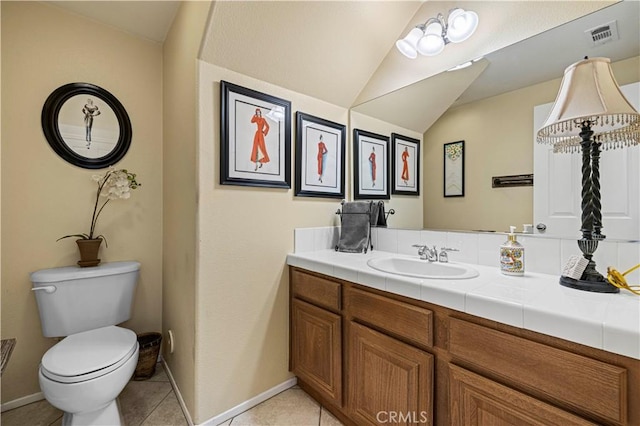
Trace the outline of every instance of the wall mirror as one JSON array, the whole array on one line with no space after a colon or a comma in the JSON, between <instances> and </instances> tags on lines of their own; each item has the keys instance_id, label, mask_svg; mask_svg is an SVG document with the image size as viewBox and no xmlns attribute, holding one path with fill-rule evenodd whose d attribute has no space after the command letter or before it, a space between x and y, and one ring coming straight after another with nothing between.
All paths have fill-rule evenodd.
<instances>
[{"instance_id":1,"label":"wall mirror","mask_svg":"<svg viewBox=\"0 0 640 426\"><path fill-rule=\"evenodd\" d=\"M88 83L77 82L64 85L53 91L46 100L42 110L41 121L44 134L51 148L64 160L76 166L89 169L107 168L121 160L128 150L131 143L132 131L130 120L126 110L116 97L101 87Z\"/></svg>"},{"instance_id":2,"label":"wall mirror","mask_svg":"<svg viewBox=\"0 0 640 426\"><path fill-rule=\"evenodd\" d=\"M538 84L560 79L566 67L587 55L591 57L601 56L610 58L613 63L638 57L640 53L639 25L640 21L640 3L636 1L622 1L489 54L467 68L441 73L364 103L353 107L353 111L423 134L436 128L442 129L445 122L440 119L484 99ZM486 199L481 199L477 186L483 184L482 195L489 193L507 200L519 189L495 190L490 189L490 176L525 173L533 172L529 164L533 162L533 144L532 131L526 130L521 139L526 139L526 147L521 152L531 161L511 173L497 171L488 177L484 175L470 174L471 183L481 182L466 192L464 199L443 199L440 193L435 196L428 195L429 189L424 189L425 226L439 229L504 231L508 226L495 220L491 223L479 223L488 215L489 206L481 210L482 205L495 205ZM424 140L425 170L423 188L440 188L441 171L430 173L436 160L428 161L435 152L443 152L440 145L429 150L429 140ZM444 226L431 226L426 217L434 218L434 209L438 209L439 216L449 216L449 224ZM470 222L467 214L449 214L456 207L458 212L482 210L483 214L474 216L475 224ZM602 40L590 41L587 29L601 29ZM478 134L466 142L474 149L474 141L492 139L491 135ZM527 203L533 203L533 191L529 188L516 195L528 197ZM527 220L518 220L513 224L532 223L534 208L530 208ZM509 158L505 151L493 152L496 158ZM521 120L533 119L533 108L530 114ZM610 23L609 30L602 28ZM498 147L496 139L492 144ZM466 139L461 134L458 139ZM611 37L605 34L610 31Z\"/></svg>"}]
</instances>

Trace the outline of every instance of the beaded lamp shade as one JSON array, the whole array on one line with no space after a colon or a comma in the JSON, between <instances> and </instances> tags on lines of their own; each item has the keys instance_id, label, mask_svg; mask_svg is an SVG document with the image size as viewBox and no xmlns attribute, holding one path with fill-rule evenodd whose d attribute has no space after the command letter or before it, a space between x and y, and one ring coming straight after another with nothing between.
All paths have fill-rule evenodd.
<instances>
[{"instance_id":1,"label":"beaded lamp shade","mask_svg":"<svg viewBox=\"0 0 640 426\"><path fill-rule=\"evenodd\" d=\"M565 70L563 80L551 113L537 135L537 142L554 145L554 152L579 152L582 139L579 134L585 122L590 122L593 140L602 144L602 149L619 148L640 144L640 115L627 100L621 92L612 72L609 58L593 58L576 62Z\"/></svg>"}]
</instances>

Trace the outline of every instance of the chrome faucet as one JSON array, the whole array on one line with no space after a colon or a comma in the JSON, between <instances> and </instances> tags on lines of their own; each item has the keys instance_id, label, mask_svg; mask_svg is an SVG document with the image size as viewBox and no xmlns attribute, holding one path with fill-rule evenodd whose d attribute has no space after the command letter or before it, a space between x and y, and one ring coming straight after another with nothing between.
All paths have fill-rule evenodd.
<instances>
[{"instance_id":1,"label":"chrome faucet","mask_svg":"<svg viewBox=\"0 0 640 426\"><path fill-rule=\"evenodd\" d=\"M438 254L435 244L432 249L425 245L414 244L413 247L418 248L418 254L422 260L427 260L430 262L434 262L438 260Z\"/></svg>"}]
</instances>

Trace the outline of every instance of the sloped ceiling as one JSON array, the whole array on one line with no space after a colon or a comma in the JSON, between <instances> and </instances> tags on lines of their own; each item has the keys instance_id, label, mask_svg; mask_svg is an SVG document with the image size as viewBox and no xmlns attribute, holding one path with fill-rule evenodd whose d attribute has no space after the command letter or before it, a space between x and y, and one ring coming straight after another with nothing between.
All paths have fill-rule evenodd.
<instances>
[{"instance_id":1,"label":"sloped ceiling","mask_svg":"<svg viewBox=\"0 0 640 426\"><path fill-rule=\"evenodd\" d=\"M201 60L347 108L367 109L372 116L381 116L382 112L374 112L374 105L378 103L380 111L391 111L405 128L422 132L438 117L437 112L446 110L464 90L464 84L471 85L477 79L484 89L496 84L479 67L453 77L451 73L439 74L456 65L485 55L604 7L618 1L443 1L349 0L323 1L302 0L290 1L266 0L262 1L222 0L213 3L209 23L203 37ZM164 39L181 1L93 1L60 1L46 2L161 43ZM395 49L395 42L415 26L440 13L445 14L456 6L476 11L480 19L479 27L473 37L457 45L449 44L439 56L408 60ZM519 76L526 80L528 73L536 73L547 66L537 61L536 66L524 66L519 69ZM413 85L438 74L436 81ZM548 46L532 45L531 49L548 50ZM401 114L402 109L410 110L412 114ZM423 88L421 94L414 93L415 88ZM437 90L438 96L428 96ZM499 79L498 87L505 86Z\"/></svg>"},{"instance_id":2,"label":"sloped ceiling","mask_svg":"<svg viewBox=\"0 0 640 426\"><path fill-rule=\"evenodd\" d=\"M341 106L350 107L378 97L446 70L458 64L478 57L613 3L609 1L436 1L420 2L388 1L219 1L214 4L209 25L204 38L201 59L215 65L225 68ZM401 55L395 48L395 42L414 26L440 13L446 14L452 7L462 7L477 11L481 23L472 38L457 45L448 45L443 53L435 57L421 57L412 61ZM443 99L447 107L456 99Z\"/></svg>"},{"instance_id":3,"label":"sloped ceiling","mask_svg":"<svg viewBox=\"0 0 640 426\"><path fill-rule=\"evenodd\" d=\"M218 1L214 5L201 53L201 59L215 65L225 68L345 107L351 106L364 85L368 81L420 6L421 2L389 1Z\"/></svg>"},{"instance_id":4,"label":"sloped ceiling","mask_svg":"<svg viewBox=\"0 0 640 426\"><path fill-rule=\"evenodd\" d=\"M104 1L100 0L84 1L47 1L43 3L66 9L89 18L123 30L131 34L159 43L163 43L180 5L180 1L171 1L167 0L159 1Z\"/></svg>"}]
</instances>

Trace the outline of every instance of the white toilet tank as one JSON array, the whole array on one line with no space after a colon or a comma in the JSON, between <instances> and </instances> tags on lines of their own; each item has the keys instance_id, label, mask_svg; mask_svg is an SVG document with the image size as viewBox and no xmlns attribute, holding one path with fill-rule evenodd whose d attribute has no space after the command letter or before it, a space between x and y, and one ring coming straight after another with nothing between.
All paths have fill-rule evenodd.
<instances>
[{"instance_id":1,"label":"white toilet tank","mask_svg":"<svg viewBox=\"0 0 640 426\"><path fill-rule=\"evenodd\" d=\"M43 334L46 337L60 337L98 328L122 323L130 318L132 305L140 267L140 263L135 261L105 263L98 266L85 268L73 266L41 270L31 273L31 279L39 310Z\"/></svg>"}]
</instances>

